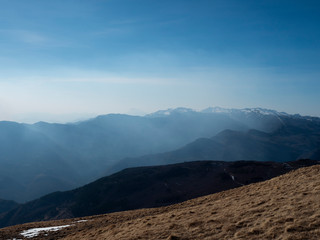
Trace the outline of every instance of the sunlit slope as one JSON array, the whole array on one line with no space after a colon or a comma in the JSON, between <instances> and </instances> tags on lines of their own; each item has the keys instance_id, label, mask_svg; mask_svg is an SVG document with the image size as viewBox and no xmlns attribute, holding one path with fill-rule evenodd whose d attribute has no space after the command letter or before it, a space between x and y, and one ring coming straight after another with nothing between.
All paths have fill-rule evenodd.
<instances>
[{"instance_id":1,"label":"sunlit slope","mask_svg":"<svg viewBox=\"0 0 320 240\"><path fill-rule=\"evenodd\" d=\"M0 230L0 237L5 238L19 237L19 232L33 227L71 224L71 226L55 232L48 232L46 236L40 234L36 239L162 239L320 239L320 166L313 166L299 169L264 182L254 184L203 197L166 207L151 209L147 209L103 215L86 218L87 222L75 222L76 220L69 220L27 224Z\"/></svg>"},{"instance_id":2,"label":"sunlit slope","mask_svg":"<svg viewBox=\"0 0 320 240\"><path fill-rule=\"evenodd\" d=\"M65 239L93 238L89 236L101 239L168 239L194 239L320 239L320 166L315 166L298 170L289 174L275 178L269 181L255 184L197 199L178 205L152 212L145 211L145 216L139 218L136 213L119 214L120 219L113 224L107 224L98 228L81 232L73 236L66 236ZM108 217L114 218L117 216L109 216L105 219L101 218L95 221L101 224L108 221ZM137 218L129 220L131 214Z\"/></svg>"},{"instance_id":3,"label":"sunlit slope","mask_svg":"<svg viewBox=\"0 0 320 240\"><path fill-rule=\"evenodd\" d=\"M79 188L69 191L52 193L30 202L17 206L13 209L0 215L0 227L37 221L62 219L88 216L143 208L160 207L182 202L191 199L227 190L252 183L264 181L283 174L295 169L320 163L318 161L306 160L300 160L286 163L250 161L227 162L219 161L204 161L188 162L170 165L150 167L142 167L127 169L119 172L110 176L105 177Z\"/></svg>"}]
</instances>

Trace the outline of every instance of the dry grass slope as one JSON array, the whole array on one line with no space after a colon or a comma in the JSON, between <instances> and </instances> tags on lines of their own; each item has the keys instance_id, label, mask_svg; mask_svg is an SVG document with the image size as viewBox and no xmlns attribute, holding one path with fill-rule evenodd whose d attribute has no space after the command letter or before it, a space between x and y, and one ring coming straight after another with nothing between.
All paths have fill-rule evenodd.
<instances>
[{"instance_id":1,"label":"dry grass slope","mask_svg":"<svg viewBox=\"0 0 320 240\"><path fill-rule=\"evenodd\" d=\"M177 239L181 240L202 239L283 239L289 240L302 239L320 239L320 165L300 169L270 180L203 197L166 207L151 209L146 209L88 217L89 221L77 223L70 227L51 233L47 236L43 235L32 239L64 239L68 240L85 239L130 239L134 240L143 239ZM7 239L17 237L22 238L17 234L25 229L38 226L62 225L77 221L73 219L40 223L25 224L0 230L0 239Z\"/></svg>"}]
</instances>

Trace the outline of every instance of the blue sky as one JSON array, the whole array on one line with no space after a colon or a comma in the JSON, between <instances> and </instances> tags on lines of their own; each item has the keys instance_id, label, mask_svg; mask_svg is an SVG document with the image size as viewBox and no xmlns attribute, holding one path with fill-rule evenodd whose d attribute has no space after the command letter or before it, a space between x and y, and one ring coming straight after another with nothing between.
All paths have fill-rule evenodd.
<instances>
[{"instance_id":1,"label":"blue sky","mask_svg":"<svg viewBox=\"0 0 320 240\"><path fill-rule=\"evenodd\" d=\"M70 121L113 112L139 114L179 106L201 109L211 106L217 106L234 108L255 107L263 107L291 113L320 116L320 13L320 1L279 1L183 0L53 0L0 0L0 120L9 120L31 122L42 120L49 121Z\"/></svg>"}]
</instances>

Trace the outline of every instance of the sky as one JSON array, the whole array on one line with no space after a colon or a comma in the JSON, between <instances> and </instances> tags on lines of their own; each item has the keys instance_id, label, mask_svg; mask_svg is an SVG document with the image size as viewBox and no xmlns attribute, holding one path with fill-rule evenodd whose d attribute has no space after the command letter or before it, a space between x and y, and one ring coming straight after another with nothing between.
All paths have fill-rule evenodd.
<instances>
[{"instance_id":1,"label":"sky","mask_svg":"<svg viewBox=\"0 0 320 240\"><path fill-rule=\"evenodd\" d=\"M305 115L320 116L320 1L271 0L132 0L0 0L0 120L6 120L31 123L38 121L60 122L75 121L109 113L123 113L139 115L167 108L186 107L198 110L215 106L230 108L260 107Z\"/></svg>"}]
</instances>

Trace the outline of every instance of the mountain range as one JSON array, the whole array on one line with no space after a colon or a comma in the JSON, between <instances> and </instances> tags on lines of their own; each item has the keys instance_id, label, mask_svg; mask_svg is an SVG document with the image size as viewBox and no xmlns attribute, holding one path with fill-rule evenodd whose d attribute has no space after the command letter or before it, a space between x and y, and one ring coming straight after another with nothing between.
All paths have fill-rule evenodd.
<instances>
[{"instance_id":1,"label":"mountain range","mask_svg":"<svg viewBox=\"0 0 320 240\"><path fill-rule=\"evenodd\" d=\"M295 160L303 158L308 158L316 160L320 160L320 123L318 118L313 120L299 116L285 115L281 115L277 117L281 121L281 125L271 132L266 132L255 129L251 129L243 131L239 131L228 129L222 131L213 137L207 138L199 138L192 142L176 150L163 153L147 155L135 158L126 158L119 161L113 166L109 168L107 173L111 173L124 167L144 166L148 166L175 163L186 161L205 160L221 160L228 161L247 160L270 161L282 162Z\"/></svg>"},{"instance_id":2,"label":"mountain range","mask_svg":"<svg viewBox=\"0 0 320 240\"><path fill-rule=\"evenodd\" d=\"M100 177L114 173L128 167L136 166L165 164L198 160L232 160L289 161L304 157L319 159L319 149L320 119L315 117L292 115L280 112L258 108L248 109L233 109L209 108L202 111L196 111L185 108L178 108L160 111L144 116L133 116L118 114L109 114L80 122L64 124L55 124L40 122L33 124L25 124L13 122L0 122L0 198L22 202L31 200L52 192L69 190L90 182Z\"/></svg>"}]
</instances>

